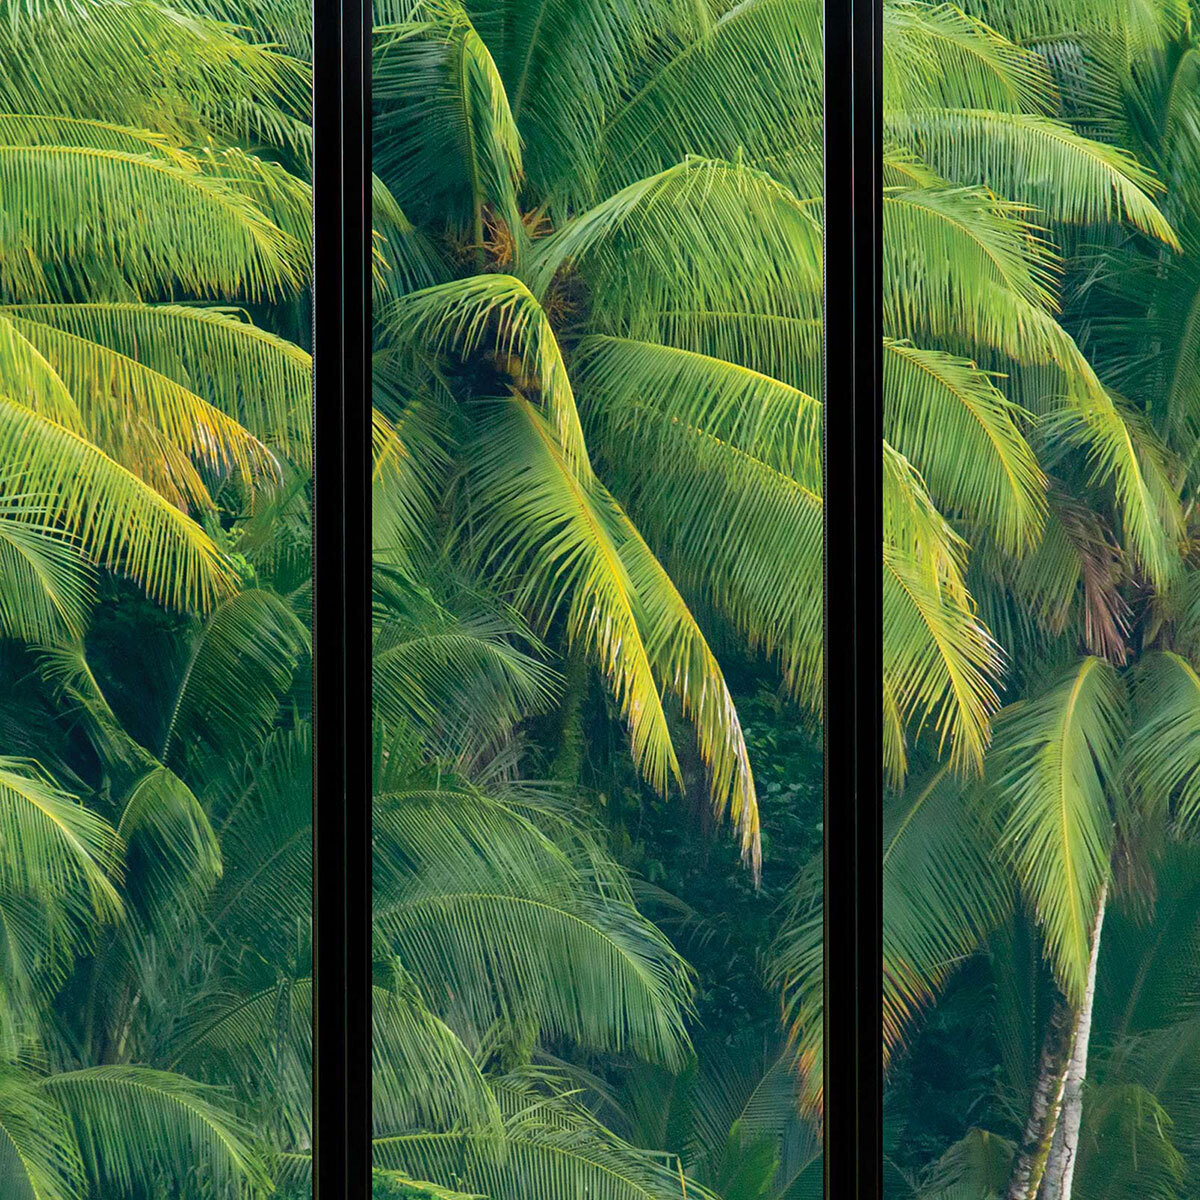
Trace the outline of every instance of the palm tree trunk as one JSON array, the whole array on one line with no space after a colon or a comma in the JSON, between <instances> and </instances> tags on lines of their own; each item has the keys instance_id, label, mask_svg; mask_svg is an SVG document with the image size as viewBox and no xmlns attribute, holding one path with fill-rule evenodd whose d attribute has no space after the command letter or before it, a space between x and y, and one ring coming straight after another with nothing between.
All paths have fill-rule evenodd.
<instances>
[{"instance_id":1,"label":"palm tree trunk","mask_svg":"<svg viewBox=\"0 0 1200 1200\"><path fill-rule=\"evenodd\" d=\"M1005 1200L1036 1200L1044 1174L1059 1116L1066 1078L1065 1060L1068 1056L1070 1021L1069 1007L1061 997L1056 996L1054 1007L1047 1025L1039 1062L1038 1074L1028 1117L1019 1147Z\"/></svg>"},{"instance_id":2,"label":"palm tree trunk","mask_svg":"<svg viewBox=\"0 0 1200 1200\"><path fill-rule=\"evenodd\" d=\"M1051 1148L1042 1188L1043 1200L1070 1200L1077 1156L1082 1113L1083 1088L1086 1077L1098 956L1108 893L1107 881L1101 891L1092 933L1088 975L1084 1001L1076 1017L1063 1092L1062 1113Z\"/></svg>"}]
</instances>

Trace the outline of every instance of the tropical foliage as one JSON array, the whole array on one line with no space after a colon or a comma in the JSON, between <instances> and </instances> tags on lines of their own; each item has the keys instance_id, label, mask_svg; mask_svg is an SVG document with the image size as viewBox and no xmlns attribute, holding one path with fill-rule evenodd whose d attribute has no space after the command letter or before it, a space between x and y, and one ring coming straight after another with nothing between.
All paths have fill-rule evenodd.
<instances>
[{"instance_id":1,"label":"tropical foliage","mask_svg":"<svg viewBox=\"0 0 1200 1200\"><path fill-rule=\"evenodd\" d=\"M374 25L374 1140L377 1197L801 1199L821 1190L820 700L822 684L822 50L819 0L378 0ZM1200 1035L1194 994L1200 933L1200 579L1193 542L1200 467L1200 47L1186 0L884 0L885 1018L890 1195L962 1200L1191 1195L1200 1176ZM310 13L294 0L9 0L0 27L0 1170L4 1196L46 1200L297 1195L310 1188L312 1055L311 367L308 346Z\"/></svg>"}]
</instances>

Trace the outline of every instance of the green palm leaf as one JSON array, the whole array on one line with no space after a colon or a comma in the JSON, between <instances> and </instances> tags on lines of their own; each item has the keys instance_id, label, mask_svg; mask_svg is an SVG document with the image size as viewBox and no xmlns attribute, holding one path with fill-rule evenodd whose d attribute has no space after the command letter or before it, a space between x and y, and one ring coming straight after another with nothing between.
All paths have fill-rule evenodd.
<instances>
[{"instance_id":1,"label":"green palm leaf","mask_svg":"<svg viewBox=\"0 0 1200 1200\"><path fill-rule=\"evenodd\" d=\"M450 1003L482 1030L496 1020L530 1024L547 1035L568 1038L582 1045L678 1065L687 1051L683 1021L690 987L687 969L660 933L617 893L596 887L589 874L519 811L472 789L416 787L377 795L374 810L376 942L402 962L435 1012Z\"/></svg>"},{"instance_id":2,"label":"green palm leaf","mask_svg":"<svg viewBox=\"0 0 1200 1200\"><path fill-rule=\"evenodd\" d=\"M6 1067L0 1074L0 1183L5 1195L13 1200L77 1200L83 1185L82 1163L69 1123L60 1107L40 1091L34 1080Z\"/></svg>"},{"instance_id":3,"label":"green palm leaf","mask_svg":"<svg viewBox=\"0 0 1200 1200\"><path fill-rule=\"evenodd\" d=\"M1072 665L1057 682L1035 697L1013 706L1006 714L997 736L996 786L1006 809L1004 840L1045 937L1046 951L1062 990L1074 1004L1082 998L1088 972L1091 927L1099 891L1109 873L1114 833L1108 798L1117 781L1117 754L1125 736L1125 688L1111 666L1102 660L1089 656Z\"/></svg>"},{"instance_id":4,"label":"green palm leaf","mask_svg":"<svg viewBox=\"0 0 1200 1200\"><path fill-rule=\"evenodd\" d=\"M43 907L68 917L113 922L123 915L123 905L114 881L119 881L122 843L116 832L100 816L57 787L35 763L5 757L0 760L0 834L7 851L0 859L0 891L36 897Z\"/></svg>"},{"instance_id":5,"label":"green palm leaf","mask_svg":"<svg viewBox=\"0 0 1200 1200\"><path fill-rule=\"evenodd\" d=\"M1123 149L1081 136L1064 123L1031 113L983 111L971 107L889 112L886 122L890 135L913 150L943 177L960 185L983 185L1011 200L1035 207L1051 221L1089 225L1125 222L1177 249L1178 238L1150 197L1161 188L1152 174Z\"/></svg>"},{"instance_id":6,"label":"green palm leaf","mask_svg":"<svg viewBox=\"0 0 1200 1200\"><path fill-rule=\"evenodd\" d=\"M260 441L287 454L298 466L307 469L311 464L311 354L250 321L239 310L159 304L100 303L28 305L6 309L5 314L26 323L38 323L103 346L201 396L235 420Z\"/></svg>"},{"instance_id":7,"label":"green palm leaf","mask_svg":"<svg viewBox=\"0 0 1200 1200\"><path fill-rule=\"evenodd\" d=\"M51 262L79 270L91 264L102 264L94 273L111 288L123 283L141 293L168 289L177 283L198 294L264 298L285 295L299 288L307 271L307 255L301 243L271 223L253 201L216 174L165 160L159 155L89 147L0 145L0 218L4 220L6 253L0 266L0 280L9 296L31 300L56 299L57 281L46 275L41 264ZM88 215L98 208L106 214L105 222L90 221Z\"/></svg>"},{"instance_id":8,"label":"green palm leaf","mask_svg":"<svg viewBox=\"0 0 1200 1200\"><path fill-rule=\"evenodd\" d=\"M40 1081L40 1091L64 1109L74 1129L86 1172L95 1188L129 1192L133 1187L182 1189L193 1179L200 1163L204 1179L217 1195L237 1196L269 1192L270 1183L263 1157L251 1134L231 1110L222 1093L175 1074L136 1066L101 1066L51 1075Z\"/></svg>"},{"instance_id":9,"label":"green palm leaf","mask_svg":"<svg viewBox=\"0 0 1200 1200\"><path fill-rule=\"evenodd\" d=\"M31 518L54 523L73 535L90 560L133 577L156 600L178 608L208 608L231 588L231 571L224 557L200 527L119 464L67 428L5 398L0 398L0 459L15 465L15 476L8 481L14 495L26 495Z\"/></svg>"},{"instance_id":10,"label":"green palm leaf","mask_svg":"<svg viewBox=\"0 0 1200 1200\"><path fill-rule=\"evenodd\" d=\"M565 602L569 640L580 643L598 660L630 729L635 762L652 786L665 795L670 776L679 777L679 770L646 641L639 622L638 597L620 554L608 504L597 482L578 478L546 423L525 398L516 393L508 400L491 403L480 423L480 437L472 453L471 474L479 507L477 535L480 558L499 579L514 578L518 607L534 615L536 625L546 626Z\"/></svg>"},{"instance_id":11,"label":"green palm leaf","mask_svg":"<svg viewBox=\"0 0 1200 1200\"><path fill-rule=\"evenodd\" d=\"M263 589L251 589L232 597L213 612L195 638L183 666L163 738L161 758L166 764L178 761L190 748L200 745L217 754L232 755L238 750L244 751L266 734L301 657L309 651L309 633L281 598Z\"/></svg>"}]
</instances>

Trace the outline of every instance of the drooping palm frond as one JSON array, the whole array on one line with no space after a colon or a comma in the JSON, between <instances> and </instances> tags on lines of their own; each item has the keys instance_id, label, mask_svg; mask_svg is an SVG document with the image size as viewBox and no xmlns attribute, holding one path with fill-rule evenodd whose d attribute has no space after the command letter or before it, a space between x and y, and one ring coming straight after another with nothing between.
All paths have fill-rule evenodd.
<instances>
[{"instance_id":1,"label":"drooping palm frond","mask_svg":"<svg viewBox=\"0 0 1200 1200\"><path fill-rule=\"evenodd\" d=\"M75 119L87 118L157 131L196 145L214 136L223 141L264 142L303 154L308 143L309 75L307 64L239 35L239 30L212 18L212 9L194 14L149 0L115 4L100 0L84 0L69 4L14 3L0 33L0 51L9 65L0 84L0 107L10 114L45 114ZM63 63L74 63L74 70L63 70ZM140 69L130 70L131 57Z\"/></svg>"},{"instance_id":2,"label":"drooping palm frond","mask_svg":"<svg viewBox=\"0 0 1200 1200\"><path fill-rule=\"evenodd\" d=\"M706 154L733 160L741 151L755 158L819 139L821 112L821 9L809 0L752 0L730 6L710 23L699 23L688 37L663 39L645 49L645 64L628 91L602 115L599 181L607 193L672 166L688 154ZM568 159L547 185L550 194L582 199L580 183L592 182L587 167ZM803 196L817 195L817 190L803 190Z\"/></svg>"},{"instance_id":3,"label":"drooping palm frond","mask_svg":"<svg viewBox=\"0 0 1200 1200\"><path fill-rule=\"evenodd\" d=\"M669 443L675 426L692 427L750 453L774 469L815 490L820 488L821 456L821 403L790 385L740 365L687 350L624 338L591 336L580 343L575 361L577 389L586 400L587 424L603 426L602 442L608 454L616 459L623 439L638 436L632 427L650 422L649 436L639 451L654 449L652 439L657 431ZM667 445L658 447L658 458Z\"/></svg>"},{"instance_id":4,"label":"drooping palm frond","mask_svg":"<svg viewBox=\"0 0 1200 1200\"><path fill-rule=\"evenodd\" d=\"M219 755L233 756L237 750L247 750L267 733L296 666L309 647L309 633L280 597L264 589L249 589L231 598L216 609L198 632L184 664L166 723L160 758L167 764L183 761L189 749L199 745Z\"/></svg>"},{"instance_id":5,"label":"drooping palm frond","mask_svg":"<svg viewBox=\"0 0 1200 1200\"><path fill-rule=\"evenodd\" d=\"M456 0L421 0L412 5L407 22L375 28L373 38L372 97L379 110L373 135L377 165L406 211L455 222L468 229L476 246L483 245L485 205L491 205L504 219L517 246L525 235L515 194L522 175L521 140L501 77L487 45L478 34L465 7Z\"/></svg>"},{"instance_id":6,"label":"drooping palm frond","mask_svg":"<svg viewBox=\"0 0 1200 1200\"><path fill-rule=\"evenodd\" d=\"M0 758L0 827L7 853L0 857L0 889L14 894L36 897L42 907L72 920L110 922L120 918L125 910L115 884L120 879L121 841L110 825L76 799L58 788L37 764L23 760Z\"/></svg>"},{"instance_id":7,"label":"drooping palm frond","mask_svg":"<svg viewBox=\"0 0 1200 1200\"><path fill-rule=\"evenodd\" d=\"M232 576L225 558L200 527L123 467L72 431L8 399L0 398L0 457L15 468L9 483L13 494L26 496L35 519L53 522L75 537L79 546L92 561L131 576L154 598L171 606L204 610L231 590Z\"/></svg>"},{"instance_id":8,"label":"drooping palm frond","mask_svg":"<svg viewBox=\"0 0 1200 1200\"><path fill-rule=\"evenodd\" d=\"M614 501L613 510L621 530L619 552L642 609L644 634L652 670L679 699L684 716L696 730L701 759L708 770L713 812L719 820L727 814L738 835L743 861L749 864L756 881L762 869L759 810L752 770L737 710L719 666L683 596L639 532Z\"/></svg>"},{"instance_id":9,"label":"drooping palm frond","mask_svg":"<svg viewBox=\"0 0 1200 1200\"><path fill-rule=\"evenodd\" d=\"M93 595L93 572L74 544L59 529L39 521L26 496L0 497L0 636L16 638L31 643L52 643L63 635L77 636L82 632Z\"/></svg>"},{"instance_id":10,"label":"drooping palm frond","mask_svg":"<svg viewBox=\"0 0 1200 1200\"><path fill-rule=\"evenodd\" d=\"M913 150L941 176L959 185L983 185L1012 201L1031 206L1049 221L1097 226L1125 222L1176 249L1179 239L1150 197L1161 189L1152 174L1123 149L1084 137L1060 121L1032 113L987 111L971 108L890 110L886 119L889 135Z\"/></svg>"},{"instance_id":11,"label":"drooping palm frond","mask_svg":"<svg viewBox=\"0 0 1200 1200\"><path fill-rule=\"evenodd\" d=\"M390 728L410 730L437 757L466 764L474 760L526 718L547 709L557 690L557 674L542 661L543 650L514 614L463 595L456 599L456 612L444 606L400 571L376 564L374 575L376 629L372 655L375 711Z\"/></svg>"},{"instance_id":12,"label":"drooping palm frond","mask_svg":"<svg viewBox=\"0 0 1200 1200\"><path fill-rule=\"evenodd\" d=\"M216 1195L229 1197L269 1192L271 1181L255 1138L230 1109L224 1094L176 1074L135 1066L102 1066L50 1075L39 1081L39 1090L65 1110L75 1133L86 1172L94 1188L127 1191L135 1186L179 1188L192 1177L197 1163L204 1163L204 1177Z\"/></svg>"},{"instance_id":13,"label":"drooping palm frond","mask_svg":"<svg viewBox=\"0 0 1200 1200\"><path fill-rule=\"evenodd\" d=\"M664 795L671 777L679 778L679 769L646 640L639 619L637 595L619 551L606 496L595 480L578 478L554 437L552 429L523 396L515 393L509 399L490 403L480 421L480 436L472 453L471 476L478 506L477 552L489 571L501 579L515 575L517 606L533 615L535 625L544 627L565 607L569 639L581 643L598 662L629 725L635 761L648 782Z\"/></svg>"},{"instance_id":14,"label":"drooping palm frond","mask_svg":"<svg viewBox=\"0 0 1200 1200\"><path fill-rule=\"evenodd\" d=\"M1011 855L1045 938L1046 952L1062 990L1073 1003L1081 999L1088 974L1092 921L1100 889L1109 874L1113 832L1109 795L1118 782L1118 751L1125 737L1125 687L1110 664L1091 656L1077 661L1047 690L1014 706L1006 713L997 735L995 783L1005 807L1004 844Z\"/></svg>"},{"instance_id":15,"label":"drooping palm frond","mask_svg":"<svg viewBox=\"0 0 1200 1200\"><path fill-rule=\"evenodd\" d=\"M894 711L900 730L912 723L918 734L930 725L940 749L948 748L951 762L959 769L980 769L991 736L990 719L999 705L994 684L1003 662L999 647L975 614L969 598L947 604L948 592L930 576L922 560L900 545L883 546L884 712ZM902 743L887 754L893 774L904 769ZM885 746L888 726L885 716Z\"/></svg>"},{"instance_id":16,"label":"drooping palm frond","mask_svg":"<svg viewBox=\"0 0 1200 1200\"><path fill-rule=\"evenodd\" d=\"M522 813L473 789L422 786L376 795L374 812L376 952L396 955L435 1013L450 1005L480 1030L497 1020L530 1024L548 1037L566 1038L577 1044L679 1065L686 1052L685 1015L689 1004L689 972L662 935L618 895L603 893L582 869Z\"/></svg>"},{"instance_id":17,"label":"drooping palm frond","mask_svg":"<svg viewBox=\"0 0 1200 1200\"><path fill-rule=\"evenodd\" d=\"M504 1137L497 1139L470 1133L418 1133L375 1139L373 1160L379 1168L398 1169L415 1178L433 1178L460 1189L484 1191L493 1200L522 1200L529 1195L566 1196L590 1195L600 1200L677 1200L688 1196L712 1200L712 1192L685 1178L680 1167L666 1156L635 1149L608 1132L591 1115L568 1099L550 1101L520 1089L508 1097Z\"/></svg>"},{"instance_id":18,"label":"drooping palm frond","mask_svg":"<svg viewBox=\"0 0 1200 1200\"><path fill-rule=\"evenodd\" d=\"M192 495L192 479L172 474L169 448L217 474L234 476L251 497L264 480L274 481L279 473L276 461L263 444L217 406L137 359L48 324L28 321L10 310L5 318L16 336L26 339L42 363L49 367L74 399L81 433L97 446L185 509L208 508L213 504L205 488ZM6 380L13 396L23 395L23 378ZM55 409L43 414L55 419Z\"/></svg>"},{"instance_id":19,"label":"drooping palm frond","mask_svg":"<svg viewBox=\"0 0 1200 1200\"><path fill-rule=\"evenodd\" d=\"M465 360L477 352L491 355L493 369L536 388L570 468L586 479L591 472L572 387L557 339L543 308L526 285L512 276L485 273L408 294L381 315L384 349L389 343L418 348L424 352L449 353Z\"/></svg>"},{"instance_id":20,"label":"drooping palm frond","mask_svg":"<svg viewBox=\"0 0 1200 1200\"><path fill-rule=\"evenodd\" d=\"M1192 664L1180 655L1166 650L1143 657L1134 684L1135 718L1126 753L1127 770L1138 801L1137 810L1143 819L1165 816L1176 831L1185 836L1193 832L1200 814L1200 763L1195 755L1200 732L1200 678Z\"/></svg>"},{"instance_id":21,"label":"drooping palm frond","mask_svg":"<svg viewBox=\"0 0 1200 1200\"><path fill-rule=\"evenodd\" d=\"M631 184L571 220L539 243L528 272L531 290L542 298L557 273L569 265L579 272L590 288L593 320L603 331L640 334L640 324L676 308L718 312L751 303L757 311L808 314L803 305L821 295L821 247L818 214L773 177L742 162L689 157L665 170Z\"/></svg>"},{"instance_id":22,"label":"drooping palm frond","mask_svg":"<svg viewBox=\"0 0 1200 1200\"><path fill-rule=\"evenodd\" d=\"M27 323L41 323L89 342L101 344L192 391L229 415L259 440L284 453L302 469L311 466L311 357L305 350L252 323L237 310L207 307L109 303L28 305L6 309L4 313Z\"/></svg>"},{"instance_id":23,"label":"drooping palm frond","mask_svg":"<svg viewBox=\"0 0 1200 1200\"><path fill-rule=\"evenodd\" d=\"M90 147L0 145L0 182L5 200L1 205L9 249L0 265L0 279L9 297L31 301L58 299L65 287L104 292L124 287L138 294L161 293L177 285L206 296L272 298L296 291L307 274L307 250L300 242L277 227L247 195L213 172L205 172L195 160L184 165L157 155ZM87 215L98 208L107 214L105 222L90 221ZM83 270L90 265L96 282L90 284Z\"/></svg>"},{"instance_id":24,"label":"drooping palm frond","mask_svg":"<svg viewBox=\"0 0 1200 1200\"><path fill-rule=\"evenodd\" d=\"M944 505L986 526L1009 553L1029 548L1039 537L1045 512L1045 479L1023 434L1020 410L1004 397L990 378L970 363L945 354L886 339L884 343L884 432L889 442L919 468L933 495Z\"/></svg>"},{"instance_id":25,"label":"drooping palm frond","mask_svg":"<svg viewBox=\"0 0 1200 1200\"><path fill-rule=\"evenodd\" d=\"M164 916L173 918L203 902L221 872L220 848L207 814L191 790L166 767L156 767L136 782L124 801L116 831L126 848L127 891L143 915L153 923Z\"/></svg>"},{"instance_id":26,"label":"drooping palm frond","mask_svg":"<svg viewBox=\"0 0 1200 1200\"><path fill-rule=\"evenodd\" d=\"M83 1165L69 1124L61 1108L38 1088L34 1079L6 1066L0 1074L0 1181L6 1195L16 1200L76 1200L84 1184Z\"/></svg>"}]
</instances>

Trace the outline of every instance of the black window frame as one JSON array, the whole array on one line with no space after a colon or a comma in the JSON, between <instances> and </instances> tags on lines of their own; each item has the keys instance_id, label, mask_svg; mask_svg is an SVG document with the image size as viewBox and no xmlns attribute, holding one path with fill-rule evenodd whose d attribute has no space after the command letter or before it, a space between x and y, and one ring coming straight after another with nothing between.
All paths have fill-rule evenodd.
<instances>
[{"instance_id":1,"label":"black window frame","mask_svg":"<svg viewBox=\"0 0 1200 1200\"><path fill-rule=\"evenodd\" d=\"M370 0L314 0L313 126L314 574L314 1195L320 1200L367 1200L371 1186L371 503L370 369L371 287ZM829 1200L875 1200L882 1195L882 796L880 706L882 667L881 558L881 96L882 0L825 0L825 617L824 1192Z\"/></svg>"}]
</instances>

